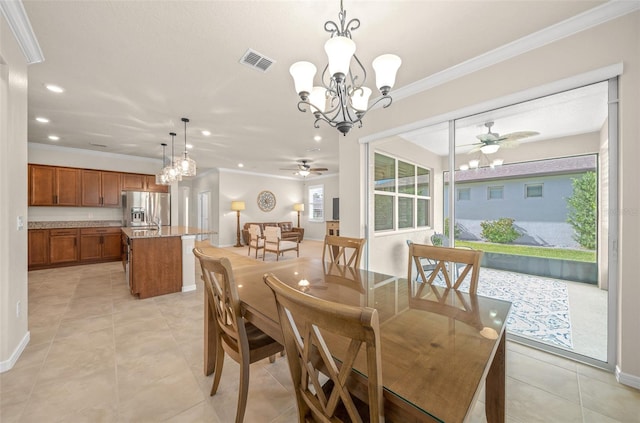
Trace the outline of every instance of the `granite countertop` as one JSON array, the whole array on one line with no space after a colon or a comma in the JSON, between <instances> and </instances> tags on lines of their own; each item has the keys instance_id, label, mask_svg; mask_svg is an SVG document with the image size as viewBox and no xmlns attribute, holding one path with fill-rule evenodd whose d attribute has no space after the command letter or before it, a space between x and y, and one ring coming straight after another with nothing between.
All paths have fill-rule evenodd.
<instances>
[{"instance_id":1,"label":"granite countertop","mask_svg":"<svg viewBox=\"0 0 640 423\"><path fill-rule=\"evenodd\" d=\"M80 228L103 227L122 227L122 221L34 221L28 221L28 229L48 229L71 228Z\"/></svg>"},{"instance_id":2,"label":"granite countertop","mask_svg":"<svg viewBox=\"0 0 640 423\"><path fill-rule=\"evenodd\" d=\"M191 235L198 235L207 234L211 231L192 227L178 226L161 226L159 230L154 227L128 227L122 228L122 232L128 237L134 239L145 238L168 237Z\"/></svg>"}]
</instances>

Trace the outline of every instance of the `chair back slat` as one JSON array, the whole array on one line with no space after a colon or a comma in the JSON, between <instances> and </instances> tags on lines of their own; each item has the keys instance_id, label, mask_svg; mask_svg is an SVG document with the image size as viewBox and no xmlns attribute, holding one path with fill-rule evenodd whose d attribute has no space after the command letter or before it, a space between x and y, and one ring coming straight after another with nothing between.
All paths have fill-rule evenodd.
<instances>
[{"instance_id":1,"label":"chair back slat","mask_svg":"<svg viewBox=\"0 0 640 423\"><path fill-rule=\"evenodd\" d=\"M332 263L338 263L355 268L360 268L360 262L366 240L363 238L356 238L326 235L325 237L322 258L323 261L329 261Z\"/></svg>"},{"instance_id":2,"label":"chair back slat","mask_svg":"<svg viewBox=\"0 0 640 423\"><path fill-rule=\"evenodd\" d=\"M409 253L408 276L409 281L413 280L412 275L413 267L416 267L418 275L421 281L427 284L431 284L437 277L442 277L448 288L459 289L464 280L469 276L470 283L469 292L474 294L477 292L477 288L482 251L470 249L443 247L429 245L409 243ZM422 264L422 259L427 259L436 265L428 276L424 270ZM453 276L451 273L452 269L454 272Z\"/></svg>"},{"instance_id":3,"label":"chair back slat","mask_svg":"<svg viewBox=\"0 0 640 423\"><path fill-rule=\"evenodd\" d=\"M367 307L357 307L331 302L305 294L283 283L272 274L266 274L264 280L274 293L298 406L299 421L341 421L337 414L346 413L348 421L359 422L365 421L384 422L382 387L380 338L378 315L375 309ZM361 363L362 357L366 360L368 404L368 415L362 413L362 408L357 406L349 390L356 376L352 369L355 362ZM340 362L335 359L335 353L328 346L340 345ZM322 384L319 378L320 371L329 377L329 384ZM330 338L332 343L324 342ZM362 349L364 354L359 354Z\"/></svg>"}]
</instances>

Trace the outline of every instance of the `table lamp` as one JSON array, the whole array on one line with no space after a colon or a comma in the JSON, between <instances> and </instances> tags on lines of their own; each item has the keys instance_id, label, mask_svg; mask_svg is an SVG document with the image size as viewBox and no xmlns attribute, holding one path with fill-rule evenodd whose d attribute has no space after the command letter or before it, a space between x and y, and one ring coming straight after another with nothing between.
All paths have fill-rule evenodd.
<instances>
[{"instance_id":1,"label":"table lamp","mask_svg":"<svg viewBox=\"0 0 640 423\"><path fill-rule=\"evenodd\" d=\"M297 211L297 216L298 220L297 223L297 227L300 227L300 213L304 211L304 203L295 203L293 207L294 211Z\"/></svg>"},{"instance_id":2,"label":"table lamp","mask_svg":"<svg viewBox=\"0 0 640 423\"><path fill-rule=\"evenodd\" d=\"M237 240L236 245L233 246L235 247L242 247L242 245L240 239L240 211L245 209L245 202L243 201L232 201L231 204L231 210L238 212L237 213Z\"/></svg>"}]
</instances>

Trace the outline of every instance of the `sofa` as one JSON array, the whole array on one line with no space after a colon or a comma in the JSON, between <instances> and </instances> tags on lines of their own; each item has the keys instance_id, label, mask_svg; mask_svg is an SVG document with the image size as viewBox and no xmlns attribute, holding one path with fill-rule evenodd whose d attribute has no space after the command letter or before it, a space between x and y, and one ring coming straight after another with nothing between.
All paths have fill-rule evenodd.
<instances>
[{"instance_id":1,"label":"sofa","mask_svg":"<svg viewBox=\"0 0 640 423\"><path fill-rule=\"evenodd\" d=\"M248 245L249 241L249 230L250 225L258 225L261 231L261 235L264 236L264 226L279 226L281 229L282 239L290 241L297 241L301 242L303 240L304 232L304 228L298 227L294 227L292 222L290 221L288 222L248 222L244 224L242 231L242 235L245 245Z\"/></svg>"}]
</instances>

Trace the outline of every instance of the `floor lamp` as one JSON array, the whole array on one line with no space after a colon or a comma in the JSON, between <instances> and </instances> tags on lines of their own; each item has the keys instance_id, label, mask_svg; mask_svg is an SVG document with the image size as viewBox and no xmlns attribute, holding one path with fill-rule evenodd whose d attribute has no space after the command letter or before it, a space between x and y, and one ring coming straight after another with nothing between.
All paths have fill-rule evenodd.
<instances>
[{"instance_id":1,"label":"floor lamp","mask_svg":"<svg viewBox=\"0 0 640 423\"><path fill-rule=\"evenodd\" d=\"M231 210L236 211L237 215L237 240L236 245L233 246L235 247L242 247L241 241L240 238L240 211L245 209L245 202L243 201L232 201L231 204Z\"/></svg>"},{"instance_id":2,"label":"floor lamp","mask_svg":"<svg viewBox=\"0 0 640 423\"><path fill-rule=\"evenodd\" d=\"M297 211L297 219L298 217L297 223L297 227L300 227L300 213L304 211L304 204L302 203L295 203L293 207L294 211Z\"/></svg>"}]
</instances>

